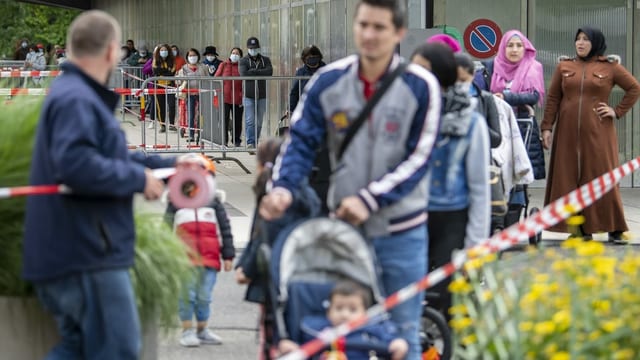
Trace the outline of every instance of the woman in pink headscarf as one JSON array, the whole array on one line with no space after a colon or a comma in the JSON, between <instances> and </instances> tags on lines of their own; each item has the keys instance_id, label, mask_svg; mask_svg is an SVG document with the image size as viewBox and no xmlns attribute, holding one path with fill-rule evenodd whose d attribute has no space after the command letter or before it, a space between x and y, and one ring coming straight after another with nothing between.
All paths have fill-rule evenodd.
<instances>
[{"instance_id":1,"label":"woman in pink headscarf","mask_svg":"<svg viewBox=\"0 0 640 360\"><path fill-rule=\"evenodd\" d=\"M510 30L505 33L500 42L496 57L488 62L482 63L485 67L477 72L474 79L474 83L504 100L512 106L517 118L528 118L533 116L529 111L537 105L542 105L544 99L545 89L542 64L536 60L536 50L532 44L520 31ZM544 152L540 138L539 126L534 116L526 150L532 166L534 179L542 179L546 178ZM504 226L506 227L518 221L525 203L526 189L517 186L511 196L509 202L509 210L504 219ZM521 127L521 134L525 129Z\"/></svg>"}]
</instances>

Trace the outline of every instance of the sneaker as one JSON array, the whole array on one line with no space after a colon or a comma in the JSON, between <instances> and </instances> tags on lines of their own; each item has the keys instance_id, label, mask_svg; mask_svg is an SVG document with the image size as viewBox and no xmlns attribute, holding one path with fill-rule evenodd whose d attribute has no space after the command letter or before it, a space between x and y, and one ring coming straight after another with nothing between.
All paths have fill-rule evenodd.
<instances>
[{"instance_id":1,"label":"sneaker","mask_svg":"<svg viewBox=\"0 0 640 360\"><path fill-rule=\"evenodd\" d=\"M248 144L247 146L248 152L250 155L254 155L256 154L255 149L255 145L251 144Z\"/></svg>"},{"instance_id":2,"label":"sneaker","mask_svg":"<svg viewBox=\"0 0 640 360\"><path fill-rule=\"evenodd\" d=\"M222 344L222 339L217 335L207 328L205 328L197 333L197 337L202 344L218 345Z\"/></svg>"},{"instance_id":3,"label":"sneaker","mask_svg":"<svg viewBox=\"0 0 640 360\"><path fill-rule=\"evenodd\" d=\"M162 125L159 131L160 133L164 133L166 132L166 128L165 125Z\"/></svg>"},{"instance_id":4,"label":"sneaker","mask_svg":"<svg viewBox=\"0 0 640 360\"><path fill-rule=\"evenodd\" d=\"M172 125L170 125L169 128L170 131L174 132L178 131L177 130L176 126Z\"/></svg>"},{"instance_id":5,"label":"sneaker","mask_svg":"<svg viewBox=\"0 0 640 360\"><path fill-rule=\"evenodd\" d=\"M154 129L154 121L150 121L148 127L148 129Z\"/></svg>"},{"instance_id":6,"label":"sneaker","mask_svg":"<svg viewBox=\"0 0 640 360\"><path fill-rule=\"evenodd\" d=\"M183 330L181 337L179 342L181 346L188 347L198 347L201 343L201 339L200 341L199 336L196 335L196 329L191 328L193 329L189 329Z\"/></svg>"}]
</instances>

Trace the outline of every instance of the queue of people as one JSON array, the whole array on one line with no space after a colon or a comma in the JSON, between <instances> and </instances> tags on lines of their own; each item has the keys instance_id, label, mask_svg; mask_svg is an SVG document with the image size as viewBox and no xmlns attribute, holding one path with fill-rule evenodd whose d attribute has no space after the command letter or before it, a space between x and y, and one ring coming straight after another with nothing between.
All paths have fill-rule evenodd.
<instances>
[{"instance_id":1,"label":"queue of people","mask_svg":"<svg viewBox=\"0 0 640 360\"><path fill-rule=\"evenodd\" d=\"M606 42L601 30L585 26L575 32L575 56L560 60L546 92L541 64L536 59L536 49L520 30L506 31L495 58L477 72L459 46L444 36L417 47L408 64L394 51L406 33L406 7L399 1L359 0L354 15L353 33L357 54L326 64L318 47L305 48L301 57L303 64L296 74L313 76L306 84L294 82L291 90L290 127L284 139L259 141L266 107L266 80L224 80L225 127L225 142L240 146L243 124L236 121L243 116L247 148L257 148L256 210L250 244L236 265L237 283L249 284L247 300L264 304L265 294L256 256L265 234L273 237L292 221L328 213L358 229L369 242L379 268L379 286L385 297L424 277L429 269L448 263L453 250L469 248L488 238L491 232L489 163L507 146L511 185L524 184L546 176L539 146L551 150L545 205L619 165L615 121L625 115L640 96L640 83L612 56L605 56ZM144 46L136 50L132 41L122 48L117 42L121 30L114 18L98 10L80 14L68 31L78 37L70 49L73 59L62 68L66 71L52 89L40 125L56 128L52 141L36 141L31 177L33 185L61 180L75 189L73 197L30 197L27 203L24 277L33 282L41 302L56 314L63 341L51 354L77 354L98 351L121 358L136 358L141 342L128 269L132 264L134 238L131 199L139 191L149 200L158 199L165 185L151 175L149 168L176 166L194 159L129 155L111 114L117 98L102 85L118 62L143 64L149 76L161 77L156 86L199 86L193 76L273 76L271 60L262 53L259 38L247 38L247 55L238 47L231 48L228 60L219 59L216 47L208 45L202 53L191 47L182 59L178 46L161 43L149 54ZM194 251L194 278L186 285L178 313L183 326L180 342L184 347L221 343L221 338L207 329L212 290L219 270L230 271L235 254L229 223L220 196L203 209L178 209L170 203L166 219ZM423 292L419 293L390 310L390 319L395 328L393 336L382 336L393 359L421 359L419 332ZM623 233L627 229L618 188L582 212L586 219L579 235L590 241L594 232L607 232L610 243L625 244ZM358 284L338 285L331 294L331 305L321 326L344 324L354 316L334 317L336 303L354 301L359 317L374 300ZM544 107L538 144L525 149L513 119L531 115L530 108ZM157 94L153 98L161 131L175 131L175 94ZM64 115L83 105L96 107L97 114L83 114L110 131L100 136L78 117ZM73 306L57 300L64 291L94 310L78 317ZM309 185L314 165L326 178L326 193ZM195 128L198 95L187 95L190 129ZM626 91L619 104L610 105L608 99L614 84ZM94 251L108 234L112 251L103 254ZM443 287L439 308L445 313L451 301ZM299 344L283 341L280 352L297 351ZM74 223L62 215L69 210L84 222ZM104 340L98 346L87 338L99 332ZM88 31L96 23L104 24L105 34ZM215 175L215 165L199 160L200 164ZM118 293L118 302L105 301L108 293ZM61 233L67 244L52 247ZM316 160L323 152L328 160L319 166ZM91 282L100 282L105 288L90 287ZM72 257L74 261L62 264L59 259ZM551 230L567 231L562 223Z\"/></svg>"}]
</instances>

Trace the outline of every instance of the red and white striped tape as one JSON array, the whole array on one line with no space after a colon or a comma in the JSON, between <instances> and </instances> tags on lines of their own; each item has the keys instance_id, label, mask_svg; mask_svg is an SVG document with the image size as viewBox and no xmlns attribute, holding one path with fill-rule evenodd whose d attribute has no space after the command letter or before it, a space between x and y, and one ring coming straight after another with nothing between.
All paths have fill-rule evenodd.
<instances>
[{"instance_id":1,"label":"red and white striped tape","mask_svg":"<svg viewBox=\"0 0 640 360\"><path fill-rule=\"evenodd\" d=\"M296 350L280 358L282 360L303 360L322 350L326 345L331 343L366 324L371 319L381 316L390 309L450 276L464 265L468 258L484 255L506 249L561 221L565 220L573 214L591 205L618 184L622 178L640 169L640 156L632 160L582 186L545 207L539 212L493 236L481 244L466 251L462 251L455 254L451 262L433 271L420 280L405 287L386 298L383 304L379 304L369 309L366 315L360 318L333 328L325 329L313 340L306 343Z\"/></svg>"},{"instance_id":2,"label":"red and white striped tape","mask_svg":"<svg viewBox=\"0 0 640 360\"><path fill-rule=\"evenodd\" d=\"M120 95L130 95L134 96L149 95L176 94L179 92L193 94L201 94L199 93L214 91L214 97L218 95L216 90L208 90L193 88L179 90L175 88L170 88L166 89L162 88L138 89L132 88L113 88L111 90ZM48 88L0 88L0 96L36 95L44 95L48 94Z\"/></svg>"},{"instance_id":3,"label":"red and white striped tape","mask_svg":"<svg viewBox=\"0 0 640 360\"><path fill-rule=\"evenodd\" d=\"M0 187L0 199L10 198L14 197L34 195L68 194L72 192L70 188L63 184L57 185L38 185L14 187ZM153 176L159 179L167 178L176 173L176 168L161 168L152 170Z\"/></svg>"},{"instance_id":4,"label":"red and white striped tape","mask_svg":"<svg viewBox=\"0 0 640 360\"><path fill-rule=\"evenodd\" d=\"M35 77L55 77L61 74L63 72L55 69L51 71L0 71L0 78Z\"/></svg>"}]
</instances>

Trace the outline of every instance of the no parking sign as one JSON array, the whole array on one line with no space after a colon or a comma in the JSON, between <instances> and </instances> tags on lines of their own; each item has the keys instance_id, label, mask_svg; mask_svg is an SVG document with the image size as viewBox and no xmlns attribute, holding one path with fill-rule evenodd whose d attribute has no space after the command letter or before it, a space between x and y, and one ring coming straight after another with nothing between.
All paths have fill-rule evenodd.
<instances>
[{"instance_id":1,"label":"no parking sign","mask_svg":"<svg viewBox=\"0 0 640 360\"><path fill-rule=\"evenodd\" d=\"M488 58L493 56L497 53L499 44L502 37L502 33L498 25L490 19L477 19L469 24L465 30L463 38L465 47L471 55L477 58Z\"/></svg>"}]
</instances>

